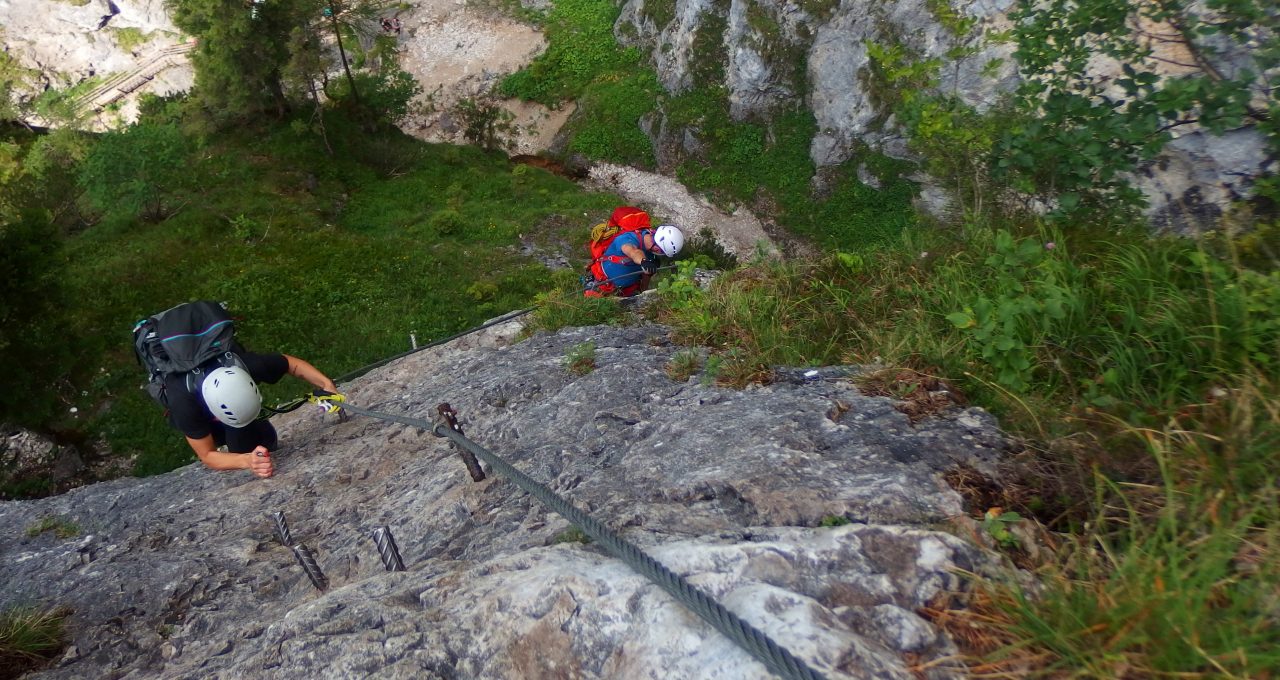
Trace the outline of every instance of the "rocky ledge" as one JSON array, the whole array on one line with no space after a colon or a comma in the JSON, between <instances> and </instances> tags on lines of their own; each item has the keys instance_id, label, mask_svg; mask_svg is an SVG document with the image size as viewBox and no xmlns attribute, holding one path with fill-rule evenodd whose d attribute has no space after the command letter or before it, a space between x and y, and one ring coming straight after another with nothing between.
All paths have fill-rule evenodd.
<instances>
[{"instance_id":1,"label":"rocky ledge","mask_svg":"<svg viewBox=\"0 0 1280 680\"><path fill-rule=\"evenodd\" d=\"M0 604L68 605L72 645L41 678L342 678L366 676L385 678L765 678L767 669L653 584L595 545L579 541L567 522L490 469L483 482L473 482L449 441L412 426L355 416L340 421L307 408L275 419L284 439L276 477L266 480L190 466L159 477L108 481L46 499L0 503ZM980 549L941 528L962 511L960 498L942 479L942 472L961 462L983 467L1000 455L1004 443L991 418L979 409L959 409L912 423L889 399L862 395L850 379L854 368L780 372L776 383L738 391L715 386L701 374L674 382L663 369L677 351L663 326L572 328L511 343L515 323L401 359L343 387L354 405L429 420L441 401L453 404L466 434L597 518L830 678L962 677L944 658L957 653L951 641L917 610L966 583L957 572L981 569L988 559ZM274 532L273 512L284 512L294 541L308 546L329 585L319 591ZM405 571L387 571L369 534L386 525L398 544ZM582 375L568 369L566 354L594 342L594 369Z\"/></svg>"}]
</instances>

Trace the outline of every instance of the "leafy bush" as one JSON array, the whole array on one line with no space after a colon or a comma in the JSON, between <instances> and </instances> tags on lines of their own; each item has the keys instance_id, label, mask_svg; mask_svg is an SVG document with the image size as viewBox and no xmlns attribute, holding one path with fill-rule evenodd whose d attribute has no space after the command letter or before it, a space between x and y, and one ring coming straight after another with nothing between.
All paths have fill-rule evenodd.
<instances>
[{"instance_id":1,"label":"leafy bush","mask_svg":"<svg viewBox=\"0 0 1280 680\"><path fill-rule=\"evenodd\" d=\"M158 221L174 208L171 203L185 186L190 174L188 164L191 146L176 126L171 124L142 124L127 128L122 131L106 133L91 150L81 166L80 182L88 199L101 210L115 212L127 217L137 216L147 221Z\"/></svg>"},{"instance_id":2,"label":"leafy bush","mask_svg":"<svg viewBox=\"0 0 1280 680\"><path fill-rule=\"evenodd\" d=\"M0 390L0 419L30 427L43 422L56 407L56 397L48 388L49 382L60 373L69 351L65 341L65 329L60 328L65 303L63 282L58 270L62 251L62 239L43 215L27 214L16 220L0 224L0 268L6 273L0 280L0 364L23 369L7 373L4 390Z\"/></svg>"},{"instance_id":3,"label":"leafy bush","mask_svg":"<svg viewBox=\"0 0 1280 680\"><path fill-rule=\"evenodd\" d=\"M1118 207L1139 205L1143 199L1122 177L1139 162L1153 158L1171 138L1170 129L1191 123L1215 133L1257 122L1273 154L1280 149L1280 131L1272 124L1280 110L1280 93L1260 76L1280 65L1280 33L1257 30L1257 22L1274 21L1273 5L1266 0L1215 1L1200 5L1131 2L1115 0L1053 0L1049 2L1021 1L1012 16L1016 56L1024 78L1017 91L1016 106L1025 117L1022 123L1008 127L998 149L999 165L1021 189L1051 196L1060 215L1083 209L1099 215L1114 214ZM1171 73L1162 43L1169 43L1192 56ZM1093 66L1113 60L1121 66L1122 76L1112 79Z\"/></svg>"}]
</instances>

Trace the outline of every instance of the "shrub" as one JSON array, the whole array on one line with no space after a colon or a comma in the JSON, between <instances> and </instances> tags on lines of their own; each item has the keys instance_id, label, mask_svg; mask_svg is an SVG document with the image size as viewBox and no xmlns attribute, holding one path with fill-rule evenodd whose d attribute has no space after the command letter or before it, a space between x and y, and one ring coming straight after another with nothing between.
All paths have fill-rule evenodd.
<instances>
[{"instance_id":1,"label":"shrub","mask_svg":"<svg viewBox=\"0 0 1280 680\"><path fill-rule=\"evenodd\" d=\"M70 614L70 610L63 608L44 609L33 607L16 607L0 613L0 660L6 677L18 677L28 671L35 670L58 655L65 645L65 622Z\"/></svg>"},{"instance_id":2,"label":"shrub","mask_svg":"<svg viewBox=\"0 0 1280 680\"><path fill-rule=\"evenodd\" d=\"M589 341L576 345L570 349L565 358L565 364L567 369L572 373L576 375L584 375L591 372L595 367L595 344Z\"/></svg>"}]
</instances>

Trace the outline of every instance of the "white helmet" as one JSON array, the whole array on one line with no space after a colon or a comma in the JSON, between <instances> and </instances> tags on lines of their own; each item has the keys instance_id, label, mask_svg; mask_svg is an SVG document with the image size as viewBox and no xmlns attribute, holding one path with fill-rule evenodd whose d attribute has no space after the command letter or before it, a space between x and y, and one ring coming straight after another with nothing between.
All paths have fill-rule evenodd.
<instances>
[{"instance_id":1,"label":"white helmet","mask_svg":"<svg viewBox=\"0 0 1280 680\"><path fill-rule=\"evenodd\" d=\"M683 233L677 227L670 225L661 225L656 230L654 236L655 243L667 257L673 257L681 251L684 241Z\"/></svg>"},{"instance_id":2,"label":"white helmet","mask_svg":"<svg viewBox=\"0 0 1280 680\"><path fill-rule=\"evenodd\" d=\"M202 396L210 411L219 422L234 428L242 428L253 422L261 410L262 399L256 384L246 369L236 366L217 368L208 374L201 387Z\"/></svg>"}]
</instances>

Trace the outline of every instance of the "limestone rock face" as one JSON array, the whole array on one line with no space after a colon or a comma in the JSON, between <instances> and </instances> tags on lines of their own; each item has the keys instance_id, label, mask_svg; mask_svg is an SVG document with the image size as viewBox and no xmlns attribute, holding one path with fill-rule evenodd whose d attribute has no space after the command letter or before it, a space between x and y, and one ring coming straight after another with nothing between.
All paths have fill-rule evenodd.
<instances>
[{"instance_id":1,"label":"limestone rock face","mask_svg":"<svg viewBox=\"0 0 1280 680\"><path fill-rule=\"evenodd\" d=\"M70 605L73 645L56 665L34 677L237 678L317 677L454 678L535 677L610 678L767 678L767 669L651 583L598 546L573 542L568 523L491 469L485 481L474 483L448 441L416 427L356 416L345 422L304 409L275 419L283 444L272 480L190 466L155 478L114 480L37 501L0 503L0 606L31 602ZM465 434L596 517L830 678L915 678L906 658L928 667L927 678L962 677L944 658L957 652L947 636L915 612L941 593L966 587L955 570L982 570L988 560L976 547L936 527L962 510L959 498L939 473L960 460L984 467L1000 454L1003 442L991 418L975 408L911 423L888 399L862 396L849 379L857 369L833 367L809 374L782 370L775 384L738 391L705 384L702 374L677 383L663 369L677 351L661 326L572 328L505 346L512 327L494 326L493 333L411 355L342 387L354 405L429 420L441 401L457 409ZM313 587L291 552L274 537L270 513L284 511L294 540L309 547L330 585L323 593ZM369 533L385 524L396 538L406 571L386 572ZM566 369L566 353L594 342L595 369L581 376ZM77 525L80 535L61 539L52 531L29 537L25 530L47 517Z\"/></svg>"},{"instance_id":2,"label":"limestone rock face","mask_svg":"<svg viewBox=\"0 0 1280 680\"><path fill-rule=\"evenodd\" d=\"M949 12L976 23L970 34L958 35L939 18L940 9L928 0L807 0L625 0L615 33L619 41L649 54L663 88L678 95L710 77L728 92L731 114L738 120L765 119L798 103L811 109L817 124L809 155L820 170L843 164L867 149L897 158L913 157L871 74L866 44L899 45L919 59L941 59L939 88L984 111L1018 83L1010 44L980 44L977 32L1007 29L1011 0L952 0ZM399 38L402 66L422 83L425 95L403 125L409 133L432 142L465 142L468 128L476 125L476 105L498 107L504 128L499 137L513 153L532 154L559 147L556 137L575 111L572 102L552 111L536 104L490 99L495 86L546 48L539 31L488 9L445 0L424 0L397 11L405 26ZM148 91L164 95L191 87L192 73L184 58L164 53L183 42L166 15L162 0L88 0L83 6L60 0L0 0L0 42L26 66L42 72L42 86L70 87L94 76L108 77L138 69ZM1190 231L1212 226L1230 202L1249 196L1252 179L1270 170L1260 132L1245 127L1220 136L1188 130L1133 178L1150 202L1149 216L1156 229ZM654 143L659 172L667 173L702 149L696 126L674 124L658 115L641 124ZM124 95L117 108L99 115L96 125L102 129L135 119L134 98ZM926 177L922 205L942 217L950 203ZM1230 70L1250 66L1247 54L1228 56ZM523 6L546 10L547 2L528 0ZM1105 76L1117 65L1098 63L1096 69ZM1188 61L1174 53L1170 62Z\"/></svg>"},{"instance_id":3,"label":"limestone rock face","mask_svg":"<svg viewBox=\"0 0 1280 680\"><path fill-rule=\"evenodd\" d=\"M8 53L16 57L21 65L38 73L38 90L20 94L28 98L49 87L69 88L96 76L100 81L129 72L186 40L169 19L163 0L89 0L83 3L66 2L61 0L0 0L0 42ZM187 90L193 82L193 74L185 59L175 59L163 67L143 74L149 82L145 91L163 95ZM130 98L119 110L99 120L99 128L112 127L132 120L137 115Z\"/></svg>"},{"instance_id":4,"label":"limestone rock face","mask_svg":"<svg viewBox=\"0 0 1280 680\"><path fill-rule=\"evenodd\" d=\"M738 120L768 120L776 111L800 103L812 110L818 128L810 144L810 157L819 170L842 164L869 150L902 159L914 158L887 102L893 93L877 92L867 48L868 42L901 47L916 60L938 59L941 63L938 88L983 112L1018 85L1012 44L981 44L978 33L1007 30L1011 0L953 0L948 6L955 19L973 20L974 29L960 36L939 17L939 9L927 0L843 0L839 2L797 2L793 0L676 0L670 17L660 12L670 0L627 0L615 31L619 40L650 52L662 85L671 93L684 93L700 79L727 89L731 115ZM1275 169L1266 155L1262 135L1249 126L1217 136L1202 130L1183 130L1156 160L1141 167L1132 180L1150 202L1147 214L1156 230L1194 231L1213 226L1230 203L1249 196L1252 179ZM668 172L701 150L696 128L658 120L645 122L645 131L654 140L660 172ZM951 202L925 177L922 190L931 195L919 205L944 218ZM1229 73L1252 65L1246 54L1225 54ZM1120 67L1100 61L1090 67L1103 78ZM1193 61L1169 54L1170 63Z\"/></svg>"}]
</instances>

